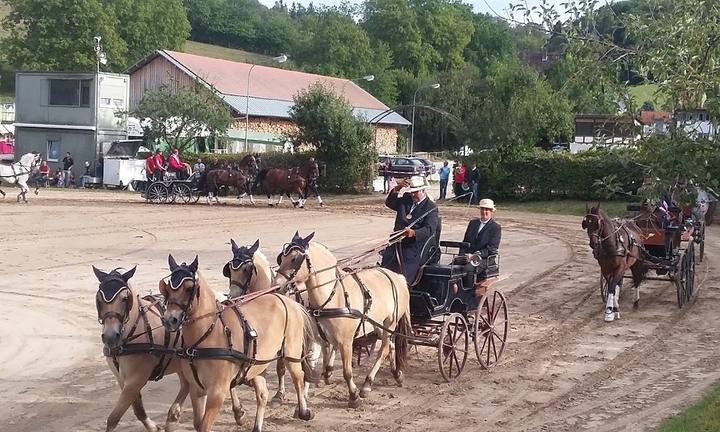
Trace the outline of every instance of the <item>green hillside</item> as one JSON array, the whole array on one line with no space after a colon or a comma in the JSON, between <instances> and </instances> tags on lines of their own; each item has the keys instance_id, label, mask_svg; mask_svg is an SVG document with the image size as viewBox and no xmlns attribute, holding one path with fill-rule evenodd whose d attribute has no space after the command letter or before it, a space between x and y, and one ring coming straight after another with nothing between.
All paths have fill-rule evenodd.
<instances>
[{"instance_id":1,"label":"green hillside","mask_svg":"<svg viewBox=\"0 0 720 432\"><path fill-rule=\"evenodd\" d=\"M658 87L656 84L641 84L643 85L633 86L628 89L630 94L633 98L638 109L641 107L644 102L649 101L653 103L656 110L662 110L666 109L667 98L663 94L657 93Z\"/></svg>"},{"instance_id":2,"label":"green hillside","mask_svg":"<svg viewBox=\"0 0 720 432\"><path fill-rule=\"evenodd\" d=\"M203 56L240 62L253 63L269 63L270 57L265 55L247 52L242 50L229 48L208 44L187 40L182 50L183 52Z\"/></svg>"}]
</instances>

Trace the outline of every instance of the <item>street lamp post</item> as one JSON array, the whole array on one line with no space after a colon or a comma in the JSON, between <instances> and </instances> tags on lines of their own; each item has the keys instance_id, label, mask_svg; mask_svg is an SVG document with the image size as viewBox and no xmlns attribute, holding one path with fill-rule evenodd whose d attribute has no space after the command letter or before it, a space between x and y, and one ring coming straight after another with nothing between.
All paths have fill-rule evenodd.
<instances>
[{"instance_id":1,"label":"street lamp post","mask_svg":"<svg viewBox=\"0 0 720 432\"><path fill-rule=\"evenodd\" d=\"M99 80L100 66L101 64L105 65L107 62L107 58L101 44L102 36L93 36L94 50L96 57L96 68L94 92L94 134L94 138L96 150L95 158L98 159L101 150L99 140L99 108L98 106L100 101L99 88Z\"/></svg>"},{"instance_id":2,"label":"street lamp post","mask_svg":"<svg viewBox=\"0 0 720 432\"><path fill-rule=\"evenodd\" d=\"M349 80L346 81L343 86L340 92L344 95L346 87L350 82L354 82L362 80L368 81L369 82L374 80L375 76L371 74L365 76Z\"/></svg>"},{"instance_id":3,"label":"street lamp post","mask_svg":"<svg viewBox=\"0 0 720 432\"><path fill-rule=\"evenodd\" d=\"M246 91L245 124L244 143L245 147L245 151L248 151L248 140L249 118L249 108L250 86L250 79L251 73L254 68L258 64L252 64L248 72L247 78ZM284 54L273 58L271 60L276 63L283 63L287 61L288 57Z\"/></svg>"},{"instance_id":4,"label":"street lamp post","mask_svg":"<svg viewBox=\"0 0 720 432\"><path fill-rule=\"evenodd\" d=\"M427 85L418 87L414 93L413 97L412 112L411 135L409 151L409 156L412 156L413 152L414 138L415 110L416 98L417 94L421 89L425 88L429 88L438 89L440 86L439 82Z\"/></svg>"}]
</instances>

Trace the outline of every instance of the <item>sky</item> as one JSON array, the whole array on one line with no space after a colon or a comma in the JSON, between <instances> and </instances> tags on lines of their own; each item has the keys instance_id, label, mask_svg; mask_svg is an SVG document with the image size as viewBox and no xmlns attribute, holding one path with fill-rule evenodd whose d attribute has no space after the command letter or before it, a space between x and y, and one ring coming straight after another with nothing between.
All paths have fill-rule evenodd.
<instances>
[{"instance_id":1,"label":"sky","mask_svg":"<svg viewBox=\"0 0 720 432\"><path fill-rule=\"evenodd\" d=\"M505 0L463 0L463 3L471 4L476 13L486 13L492 15L499 15L505 18L510 16L508 9L510 3L516 4L525 1L529 7L540 5L541 0L515 0L511 1ZM319 5L338 6L345 0L285 0L285 3L289 5L293 3L300 3L307 6L311 2L315 5ZM552 5L559 9L563 8L558 5L568 0L547 0L547 4ZM274 6L275 0L258 0L263 4L269 7ZM361 3L361 0L350 0L350 3Z\"/></svg>"}]
</instances>

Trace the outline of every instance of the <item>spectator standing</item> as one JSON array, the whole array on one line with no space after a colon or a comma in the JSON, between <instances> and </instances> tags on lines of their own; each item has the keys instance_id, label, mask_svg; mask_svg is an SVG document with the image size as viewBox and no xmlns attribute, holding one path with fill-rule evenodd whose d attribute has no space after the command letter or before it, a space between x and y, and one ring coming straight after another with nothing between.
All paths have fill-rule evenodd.
<instances>
[{"instance_id":1,"label":"spectator standing","mask_svg":"<svg viewBox=\"0 0 720 432\"><path fill-rule=\"evenodd\" d=\"M389 157L385 160L384 165L384 180L383 189L384 187L383 193L387 194L390 190L391 189L390 184L392 176L391 174L392 168L392 163L390 157Z\"/></svg>"},{"instance_id":2,"label":"spectator standing","mask_svg":"<svg viewBox=\"0 0 720 432\"><path fill-rule=\"evenodd\" d=\"M479 189L480 175L479 171L477 167L477 163L473 162L472 167L467 176L467 181L470 187L471 195L471 204L477 204L479 201L479 195L478 197Z\"/></svg>"},{"instance_id":3,"label":"spectator standing","mask_svg":"<svg viewBox=\"0 0 720 432\"><path fill-rule=\"evenodd\" d=\"M448 166L449 162L445 161L439 171L440 185L440 195L439 199L443 200L446 199L446 195L450 174L450 167Z\"/></svg>"},{"instance_id":4,"label":"spectator standing","mask_svg":"<svg viewBox=\"0 0 720 432\"><path fill-rule=\"evenodd\" d=\"M461 164L455 168L454 173L454 193L457 198L463 193L462 183L463 184L465 180L465 169L464 164Z\"/></svg>"},{"instance_id":5,"label":"spectator standing","mask_svg":"<svg viewBox=\"0 0 720 432\"><path fill-rule=\"evenodd\" d=\"M73 166L74 168L74 161L72 157L70 152L67 152L65 156L62 161L63 163L64 187L69 187Z\"/></svg>"},{"instance_id":6,"label":"spectator standing","mask_svg":"<svg viewBox=\"0 0 720 432\"><path fill-rule=\"evenodd\" d=\"M55 174L56 186L60 188L65 188L64 172L59 166Z\"/></svg>"},{"instance_id":7,"label":"spectator standing","mask_svg":"<svg viewBox=\"0 0 720 432\"><path fill-rule=\"evenodd\" d=\"M206 167L207 166L203 163L201 158L198 158L196 163L194 164L193 169L193 173L197 173L201 174L205 171Z\"/></svg>"}]
</instances>

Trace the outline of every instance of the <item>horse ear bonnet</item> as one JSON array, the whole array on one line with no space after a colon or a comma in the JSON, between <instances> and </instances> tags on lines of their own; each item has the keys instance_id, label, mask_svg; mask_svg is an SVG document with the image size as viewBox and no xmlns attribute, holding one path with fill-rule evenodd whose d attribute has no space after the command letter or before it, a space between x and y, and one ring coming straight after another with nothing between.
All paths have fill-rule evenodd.
<instances>
[{"instance_id":1,"label":"horse ear bonnet","mask_svg":"<svg viewBox=\"0 0 720 432\"><path fill-rule=\"evenodd\" d=\"M188 267L184 262L176 268L171 274L170 279L170 288L175 290L179 288L185 279L194 279L195 275Z\"/></svg>"},{"instance_id":2,"label":"horse ear bonnet","mask_svg":"<svg viewBox=\"0 0 720 432\"><path fill-rule=\"evenodd\" d=\"M116 271L113 271L106 276L100 283L98 293L98 300L102 299L106 303L112 302L118 294L120 292L125 288L127 288L127 282L123 279L121 274Z\"/></svg>"}]
</instances>

